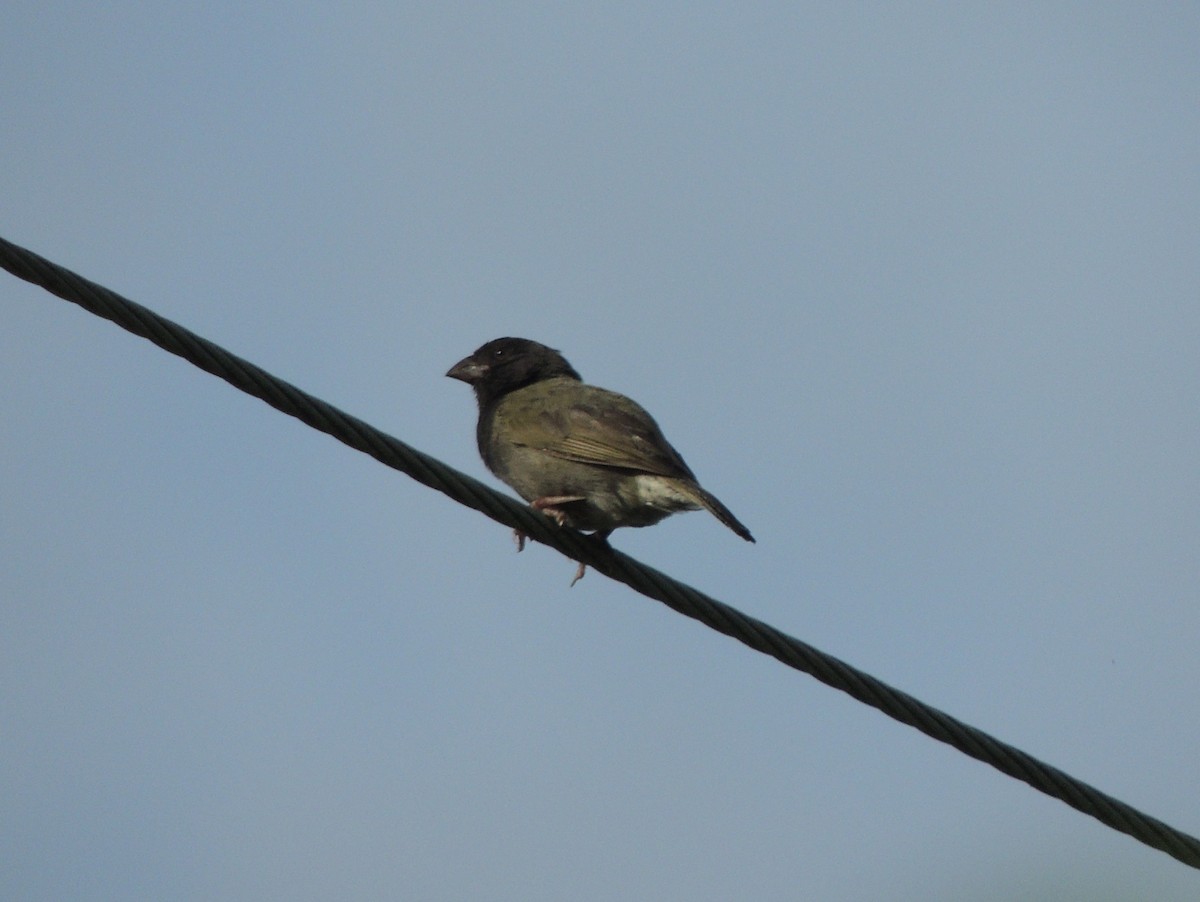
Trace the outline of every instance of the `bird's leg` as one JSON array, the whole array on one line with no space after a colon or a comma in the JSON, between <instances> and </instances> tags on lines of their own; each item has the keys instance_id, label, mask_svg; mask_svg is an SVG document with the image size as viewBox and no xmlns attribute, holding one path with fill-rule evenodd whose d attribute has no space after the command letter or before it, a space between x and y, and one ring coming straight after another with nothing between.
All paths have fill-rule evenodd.
<instances>
[{"instance_id":1,"label":"bird's leg","mask_svg":"<svg viewBox=\"0 0 1200 902\"><path fill-rule=\"evenodd\" d=\"M531 503L532 508L541 512L552 519L561 527L568 527L568 514L560 507L567 504L586 500L586 496L572 495L562 495L560 496L544 496L534 499ZM607 538L612 530L599 530L591 534L592 539L607 547ZM570 584L572 588L586 573L586 564L580 563ZM524 542L524 535L518 532L518 550L522 549Z\"/></svg>"},{"instance_id":2,"label":"bird's leg","mask_svg":"<svg viewBox=\"0 0 1200 902\"><path fill-rule=\"evenodd\" d=\"M590 537L593 541L597 541L605 547L609 547L607 540L611 530L593 532ZM569 587L573 587L578 581L584 577L586 570L586 564L580 562Z\"/></svg>"},{"instance_id":3,"label":"bird's leg","mask_svg":"<svg viewBox=\"0 0 1200 902\"><path fill-rule=\"evenodd\" d=\"M544 496L531 501L531 507L543 513L552 519L561 527L566 525L567 516L562 510L558 509L557 505L584 500L584 496ZM524 549L527 537L525 533L518 529L514 529L513 536L519 554Z\"/></svg>"},{"instance_id":4,"label":"bird's leg","mask_svg":"<svg viewBox=\"0 0 1200 902\"><path fill-rule=\"evenodd\" d=\"M585 500L585 496L574 496L564 495L562 496L545 496L534 499L531 503L532 508L541 512L552 519L560 526L566 526L567 514L559 506L565 504Z\"/></svg>"}]
</instances>

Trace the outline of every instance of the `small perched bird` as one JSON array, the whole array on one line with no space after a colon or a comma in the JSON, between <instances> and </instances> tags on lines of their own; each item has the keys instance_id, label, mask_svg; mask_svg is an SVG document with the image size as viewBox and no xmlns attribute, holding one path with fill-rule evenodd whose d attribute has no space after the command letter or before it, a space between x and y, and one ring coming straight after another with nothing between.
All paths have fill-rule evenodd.
<instances>
[{"instance_id":1,"label":"small perched bird","mask_svg":"<svg viewBox=\"0 0 1200 902\"><path fill-rule=\"evenodd\" d=\"M587 384L558 351L527 339L506 337L490 341L456 364L445 375L472 385L479 405L477 444L486 466L534 507L561 525L595 533L602 542L618 526L649 527L675 512L705 509L742 538L754 543L751 533L716 497L702 488L678 452L668 443L655 421L640 405L623 395ZM585 567L581 564L573 582L582 577ZM519 551L525 538L518 532Z\"/></svg>"}]
</instances>

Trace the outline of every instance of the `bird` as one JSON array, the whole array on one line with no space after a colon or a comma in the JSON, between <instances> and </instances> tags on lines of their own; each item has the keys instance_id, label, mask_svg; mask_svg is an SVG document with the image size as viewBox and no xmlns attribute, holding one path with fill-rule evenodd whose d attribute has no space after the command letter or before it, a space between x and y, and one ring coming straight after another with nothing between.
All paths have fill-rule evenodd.
<instances>
[{"instance_id":1,"label":"bird","mask_svg":"<svg viewBox=\"0 0 1200 902\"><path fill-rule=\"evenodd\" d=\"M615 528L650 526L677 512L705 509L746 542L756 542L751 533L719 499L701 487L692 471L649 413L625 395L587 384L560 352L530 339L504 337L489 341L451 367L445 376L467 383L473 388L479 407L476 436L479 453L488 469L539 511L560 525L589 532L605 544ZM582 577L587 567L580 563L572 585ZM524 547L524 535L516 531L518 550Z\"/></svg>"}]
</instances>

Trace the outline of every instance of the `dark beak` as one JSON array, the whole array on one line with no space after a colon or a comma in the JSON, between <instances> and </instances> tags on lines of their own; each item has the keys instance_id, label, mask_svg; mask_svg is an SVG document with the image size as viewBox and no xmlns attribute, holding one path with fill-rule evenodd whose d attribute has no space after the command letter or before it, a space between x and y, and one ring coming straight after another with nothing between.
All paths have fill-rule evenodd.
<instances>
[{"instance_id":1,"label":"dark beak","mask_svg":"<svg viewBox=\"0 0 1200 902\"><path fill-rule=\"evenodd\" d=\"M473 385L483 377L487 371L486 365L479 363L472 355L458 362L447 372L445 376Z\"/></svg>"}]
</instances>

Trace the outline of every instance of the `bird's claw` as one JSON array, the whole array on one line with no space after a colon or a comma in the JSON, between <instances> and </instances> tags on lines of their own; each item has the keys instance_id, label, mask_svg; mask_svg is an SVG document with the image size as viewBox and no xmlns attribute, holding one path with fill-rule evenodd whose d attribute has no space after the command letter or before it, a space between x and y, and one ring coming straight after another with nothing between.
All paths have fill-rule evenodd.
<instances>
[{"instance_id":1,"label":"bird's claw","mask_svg":"<svg viewBox=\"0 0 1200 902\"><path fill-rule=\"evenodd\" d=\"M544 496L533 500L529 506L555 521L557 525L564 528L569 525L567 515L559 506L569 503L586 500L584 496ZM591 533L591 539L606 547L608 546L607 539L612 530L604 530ZM518 529L514 529L513 536L519 553L524 549L527 537L525 533ZM580 562L570 584L571 588L585 576L587 567L585 563Z\"/></svg>"},{"instance_id":2,"label":"bird's claw","mask_svg":"<svg viewBox=\"0 0 1200 902\"><path fill-rule=\"evenodd\" d=\"M597 543L604 548L611 550L608 541L608 537L612 530L606 530L604 531L597 531L589 535L590 540ZM586 564L580 562L569 587L573 587L579 580L583 578L586 572Z\"/></svg>"},{"instance_id":3,"label":"bird's claw","mask_svg":"<svg viewBox=\"0 0 1200 902\"><path fill-rule=\"evenodd\" d=\"M563 495L559 496L546 496L535 499L531 502L531 507L554 520L558 526L563 527L568 525L566 512L562 510L560 506L569 503L586 500L584 496L572 495Z\"/></svg>"}]
</instances>

